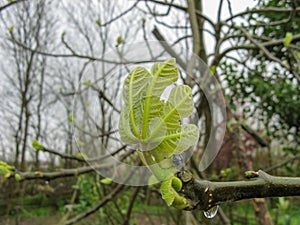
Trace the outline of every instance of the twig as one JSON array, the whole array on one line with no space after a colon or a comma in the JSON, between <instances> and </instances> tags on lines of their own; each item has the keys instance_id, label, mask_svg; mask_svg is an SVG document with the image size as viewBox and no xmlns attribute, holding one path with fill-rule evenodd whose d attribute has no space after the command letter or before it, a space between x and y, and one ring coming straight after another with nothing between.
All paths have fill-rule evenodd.
<instances>
[{"instance_id":1,"label":"twig","mask_svg":"<svg viewBox=\"0 0 300 225\"><path fill-rule=\"evenodd\" d=\"M244 28L240 27L236 28L240 30L241 30L250 41L251 42L259 49L271 60L278 63L283 67L289 70L290 70L290 67L287 65L282 63L282 60L281 60L270 53L268 49L252 37Z\"/></svg>"},{"instance_id":2,"label":"twig","mask_svg":"<svg viewBox=\"0 0 300 225\"><path fill-rule=\"evenodd\" d=\"M120 184L118 184L115 189L114 189L107 195L103 198L101 202L96 205L92 208L70 219L63 224L66 225L70 225L75 223L83 219L88 217L88 216L92 214L105 205L111 200L119 193L121 192L124 187L124 185Z\"/></svg>"},{"instance_id":3,"label":"twig","mask_svg":"<svg viewBox=\"0 0 300 225\"><path fill-rule=\"evenodd\" d=\"M80 157L75 156L67 154L61 153L52 149L45 148L44 145L42 150L36 150L38 151L47 152L51 154L56 155L62 158L67 159L75 160L81 162L85 162L85 159Z\"/></svg>"},{"instance_id":4,"label":"twig","mask_svg":"<svg viewBox=\"0 0 300 225\"><path fill-rule=\"evenodd\" d=\"M124 220L123 225L129 225L131 213L134 205L135 200L138 195L139 192L141 188L141 186L138 186L135 191L132 197L129 205L128 208L125 219Z\"/></svg>"},{"instance_id":5,"label":"twig","mask_svg":"<svg viewBox=\"0 0 300 225\"><path fill-rule=\"evenodd\" d=\"M157 27L155 27L152 32L156 38L156 39L160 41L161 44L164 48L172 57L176 58L176 62L185 70L186 69L186 65L182 59L180 57L172 48L166 41L166 40L162 34L160 32Z\"/></svg>"},{"instance_id":6,"label":"twig","mask_svg":"<svg viewBox=\"0 0 300 225\"><path fill-rule=\"evenodd\" d=\"M226 19L225 22L228 22L234 19L235 18L241 17L245 15L257 13L289 13L293 11L300 11L300 7L294 8L286 8L269 7L265 8L259 9L254 9L246 11L239 13L236 14Z\"/></svg>"},{"instance_id":7,"label":"twig","mask_svg":"<svg viewBox=\"0 0 300 225\"><path fill-rule=\"evenodd\" d=\"M40 179L47 180L51 180L64 177L76 176L79 175L92 172L98 169L110 168L114 166L114 163L106 163L104 164L96 165L92 167L90 166L86 166L78 168L68 169L61 169L60 171L52 172L44 172L40 171L32 172L21 172L15 171L11 174L10 178L14 178L14 174L18 173L21 177L21 181L28 180ZM86 161L90 162L97 161L97 162L107 158L112 155L116 154L120 151L125 148L124 146L111 153L112 154L102 156L97 158L93 158L89 160ZM125 153L120 156L120 161L124 160L126 158L132 154L136 150L132 149L131 150Z\"/></svg>"},{"instance_id":8,"label":"twig","mask_svg":"<svg viewBox=\"0 0 300 225\"><path fill-rule=\"evenodd\" d=\"M244 130L254 138L258 144L259 144L263 147L265 147L269 146L269 143L265 140L255 131L249 126L248 125L243 123L242 125L241 123L241 126L243 129Z\"/></svg>"},{"instance_id":9,"label":"twig","mask_svg":"<svg viewBox=\"0 0 300 225\"><path fill-rule=\"evenodd\" d=\"M74 217L65 222L64 225L70 225L75 223L87 217L92 214L105 205L111 200L119 193L120 193L125 186L126 185L120 184L118 184L111 192L102 199L102 201L92 208L86 211L85 212ZM133 175L134 171L133 171L125 178L123 183L126 183L131 177Z\"/></svg>"},{"instance_id":10,"label":"twig","mask_svg":"<svg viewBox=\"0 0 300 225\"><path fill-rule=\"evenodd\" d=\"M63 169L59 171L55 172L43 172L39 171L33 172L18 172L18 173L21 177L21 181L28 180L40 179L47 180L51 180L64 177L67 177L79 175L92 172L94 171L94 168L93 168L89 166L85 166L85 167L76 168L72 169ZM109 164L104 164L98 167L99 168L103 168L110 167L113 165Z\"/></svg>"},{"instance_id":11,"label":"twig","mask_svg":"<svg viewBox=\"0 0 300 225\"><path fill-rule=\"evenodd\" d=\"M233 51L240 50L244 50L259 49L257 48L259 47L254 44L250 44L246 45L239 45L230 47L226 49L213 60L215 61L211 64L214 65L218 65L218 64L224 56ZM260 44L261 46L266 47L271 47L276 46L283 45L284 41L284 38L281 39L273 40L261 43ZM299 41L300 39L300 34L296 34L298 35L293 35L292 41L290 42Z\"/></svg>"},{"instance_id":12,"label":"twig","mask_svg":"<svg viewBox=\"0 0 300 225\"><path fill-rule=\"evenodd\" d=\"M300 159L300 154L298 154L291 158L283 161L278 164L268 168L263 171L268 172L269 172L281 167L285 165L298 159Z\"/></svg>"},{"instance_id":13,"label":"twig","mask_svg":"<svg viewBox=\"0 0 300 225\"><path fill-rule=\"evenodd\" d=\"M10 1L6 4L2 6L0 6L0 12L15 4L20 3L24 1L27 1L25 0L13 0L15 1Z\"/></svg>"},{"instance_id":14,"label":"twig","mask_svg":"<svg viewBox=\"0 0 300 225\"><path fill-rule=\"evenodd\" d=\"M171 6L177 9L187 12L189 10L186 7L178 5L173 3L167 2L158 1L154 0L138 0L141 1L146 1L151 2L162 5ZM210 18L206 16L201 12L198 10L194 11L196 12L197 17L199 17L203 19L209 23L213 28L215 27L214 23Z\"/></svg>"}]
</instances>

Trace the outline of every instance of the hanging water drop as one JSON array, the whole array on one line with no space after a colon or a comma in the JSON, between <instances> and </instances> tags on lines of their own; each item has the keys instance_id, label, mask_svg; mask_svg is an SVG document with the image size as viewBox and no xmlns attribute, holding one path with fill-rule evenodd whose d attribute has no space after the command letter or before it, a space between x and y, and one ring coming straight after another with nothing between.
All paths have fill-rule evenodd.
<instances>
[{"instance_id":1,"label":"hanging water drop","mask_svg":"<svg viewBox=\"0 0 300 225\"><path fill-rule=\"evenodd\" d=\"M215 217L218 211L219 207L219 205L215 206L206 211L203 212L205 217L210 219Z\"/></svg>"},{"instance_id":2,"label":"hanging water drop","mask_svg":"<svg viewBox=\"0 0 300 225\"><path fill-rule=\"evenodd\" d=\"M173 163L176 168L178 171L182 170L182 169L185 165L184 158L182 154L174 154L172 157Z\"/></svg>"}]
</instances>

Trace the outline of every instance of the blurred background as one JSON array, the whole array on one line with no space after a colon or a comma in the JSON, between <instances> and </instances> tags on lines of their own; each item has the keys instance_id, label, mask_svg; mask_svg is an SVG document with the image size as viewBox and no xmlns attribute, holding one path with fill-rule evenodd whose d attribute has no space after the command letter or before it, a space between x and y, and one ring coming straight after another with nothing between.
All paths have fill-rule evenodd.
<instances>
[{"instance_id":1,"label":"blurred background","mask_svg":"<svg viewBox=\"0 0 300 225\"><path fill-rule=\"evenodd\" d=\"M134 0L119 1L115 0L59 0L0 0L0 202L0 224L46 225L59 224L91 224L96 225L117 224L163 224L167 225L196 224L300 224L300 197L292 197L244 200L221 205L216 217L208 220L199 209L189 212L180 211L166 205L160 195L159 186L132 187L116 183L95 171L84 159L96 157L98 162L92 165L99 171L108 171L113 167L107 156L112 154L116 159L135 166L140 163L137 153L120 141L118 134L118 119L121 107L122 83L130 68L144 62L130 55L138 42L144 45L151 56L151 41L164 41L163 50L176 59L181 69L185 70L192 53L200 57L206 67L220 84L218 91L224 94L227 116L221 119L227 123L224 139L217 157L207 169L200 171L198 166L205 149L212 126L212 114L208 100L196 81L201 81L201 74L194 72L190 76L180 73L180 82L192 86L195 108L192 120L200 128L200 138L186 167L194 172L196 177L213 181L225 181L242 180L245 171L261 169L273 175L300 177L299 161L300 123L300 0ZM143 51L137 48L137 55L143 56Z\"/></svg>"}]
</instances>

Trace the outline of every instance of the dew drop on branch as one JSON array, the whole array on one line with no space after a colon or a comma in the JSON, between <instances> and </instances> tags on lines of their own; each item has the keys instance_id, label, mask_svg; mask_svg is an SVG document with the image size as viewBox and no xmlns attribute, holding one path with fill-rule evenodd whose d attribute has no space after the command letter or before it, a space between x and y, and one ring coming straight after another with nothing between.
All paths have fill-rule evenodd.
<instances>
[{"instance_id":1,"label":"dew drop on branch","mask_svg":"<svg viewBox=\"0 0 300 225\"><path fill-rule=\"evenodd\" d=\"M215 217L218 211L219 207L219 205L215 206L206 211L203 212L205 217L210 219Z\"/></svg>"}]
</instances>

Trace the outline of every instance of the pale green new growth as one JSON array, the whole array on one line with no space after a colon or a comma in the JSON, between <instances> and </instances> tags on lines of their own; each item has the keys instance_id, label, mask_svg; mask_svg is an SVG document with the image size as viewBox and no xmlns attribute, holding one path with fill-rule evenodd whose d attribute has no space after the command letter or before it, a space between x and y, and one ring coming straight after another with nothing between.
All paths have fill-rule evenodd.
<instances>
[{"instance_id":1,"label":"pale green new growth","mask_svg":"<svg viewBox=\"0 0 300 225\"><path fill-rule=\"evenodd\" d=\"M174 176L176 169L172 162L172 155L181 153L197 142L199 135L198 128L192 124L187 124L181 125L180 121L191 114L193 110L193 104L191 88L185 85L180 85L173 88L170 93L167 101L163 101L161 98L166 88L178 80L178 70L175 59L172 58L164 62L155 63L151 68L150 72L144 67L136 67L125 79L122 93L124 104L121 111L121 115L119 123L119 131L122 141L128 144L139 144L140 148L139 154L143 162L146 163L156 177L163 182L161 186L163 197L169 205L177 205L179 209L184 207L188 203L176 192L180 190L181 186L176 179L180 180Z\"/></svg>"}]
</instances>

